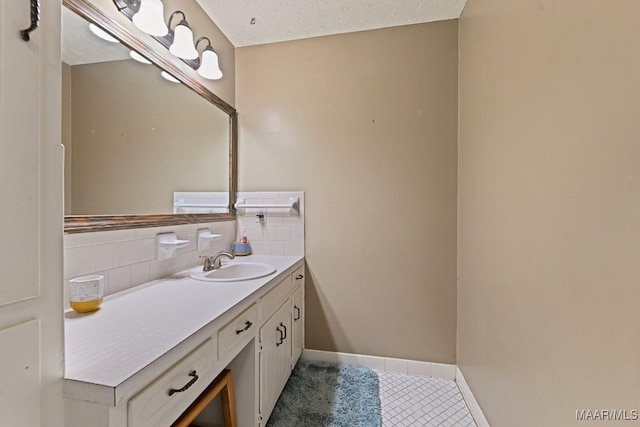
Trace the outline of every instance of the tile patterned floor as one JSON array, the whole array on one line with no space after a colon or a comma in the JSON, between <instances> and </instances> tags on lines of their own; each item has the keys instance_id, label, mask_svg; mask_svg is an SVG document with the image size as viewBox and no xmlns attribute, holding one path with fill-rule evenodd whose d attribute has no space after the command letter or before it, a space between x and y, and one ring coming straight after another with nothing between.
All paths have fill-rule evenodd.
<instances>
[{"instance_id":1,"label":"tile patterned floor","mask_svg":"<svg viewBox=\"0 0 640 427\"><path fill-rule=\"evenodd\" d=\"M382 427L477 427L455 382L448 380L422 377L378 371L381 405Z\"/></svg>"}]
</instances>

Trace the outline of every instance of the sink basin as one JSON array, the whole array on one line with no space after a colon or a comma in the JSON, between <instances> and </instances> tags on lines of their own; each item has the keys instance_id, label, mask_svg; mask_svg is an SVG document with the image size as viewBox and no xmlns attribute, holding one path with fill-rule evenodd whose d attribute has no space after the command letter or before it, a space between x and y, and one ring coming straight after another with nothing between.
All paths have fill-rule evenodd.
<instances>
[{"instance_id":1,"label":"sink basin","mask_svg":"<svg viewBox=\"0 0 640 427\"><path fill-rule=\"evenodd\" d=\"M255 262L236 262L223 264L221 268L205 272L200 269L189 274L190 277L197 280L212 282L228 282L249 280L264 277L276 272L276 268L267 264Z\"/></svg>"}]
</instances>

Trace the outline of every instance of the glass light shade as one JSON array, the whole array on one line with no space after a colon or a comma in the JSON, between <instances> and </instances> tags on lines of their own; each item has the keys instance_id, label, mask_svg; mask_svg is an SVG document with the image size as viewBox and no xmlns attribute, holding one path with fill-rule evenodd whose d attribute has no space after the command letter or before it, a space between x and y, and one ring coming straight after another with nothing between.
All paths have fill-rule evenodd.
<instances>
[{"instance_id":1,"label":"glass light shade","mask_svg":"<svg viewBox=\"0 0 640 427\"><path fill-rule=\"evenodd\" d=\"M99 38L108 42L115 43L120 43L119 40L118 40L100 28L94 24L90 22L89 27L89 28L92 33Z\"/></svg>"},{"instance_id":2,"label":"glass light shade","mask_svg":"<svg viewBox=\"0 0 640 427\"><path fill-rule=\"evenodd\" d=\"M172 54L180 58L192 60L198 58L198 53L194 46L193 37L193 33L185 21L183 21L175 27L174 34L174 38L169 50Z\"/></svg>"},{"instance_id":3,"label":"glass light shade","mask_svg":"<svg viewBox=\"0 0 640 427\"><path fill-rule=\"evenodd\" d=\"M162 77L167 80L174 83L181 83L181 82L170 74L165 71L162 71L161 74Z\"/></svg>"},{"instance_id":4,"label":"glass light shade","mask_svg":"<svg viewBox=\"0 0 640 427\"><path fill-rule=\"evenodd\" d=\"M201 64L197 71L200 76L207 79L216 80L220 79L223 75L221 70L220 70L218 57L216 53L208 46L202 53Z\"/></svg>"},{"instance_id":5,"label":"glass light shade","mask_svg":"<svg viewBox=\"0 0 640 427\"><path fill-rule=\"evenodd\" d=\"M164 8L161 0L142 0L138 12L131 18L136 27L148 34L155 36L164 36L168 33L168 29L164 21Z\"/></svg>"},{"instance_id":6,"label":"glass light shade","mask_svg":"<svg viewBox=\"0 0 640 427\"><path fill-rule=\"evenodd\" d=\"M145 64L151 64L151 62L146 58L137 52L133 50L131 50L129 54L130 57L138 62Z\"/></svg>"}]
</instances>

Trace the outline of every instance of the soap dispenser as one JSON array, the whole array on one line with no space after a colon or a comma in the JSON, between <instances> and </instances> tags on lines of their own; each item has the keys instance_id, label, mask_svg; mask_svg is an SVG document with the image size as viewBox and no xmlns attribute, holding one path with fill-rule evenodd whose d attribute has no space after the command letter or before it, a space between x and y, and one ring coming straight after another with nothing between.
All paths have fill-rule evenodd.
<instances>
[{"instance_id":1,"label":"soap dispenser","mask_svg":"<svg viewBox=\"0 0 640 427\"><path fill-rule=\"evenodd\" d=\"M251 251L250 245L246 236L247 235L243 235L242 240L241 238L240 242L235 242L232 246L232 252L233 252L235 256L243 256L250 255Z\"/></svg>"}]
</instances>

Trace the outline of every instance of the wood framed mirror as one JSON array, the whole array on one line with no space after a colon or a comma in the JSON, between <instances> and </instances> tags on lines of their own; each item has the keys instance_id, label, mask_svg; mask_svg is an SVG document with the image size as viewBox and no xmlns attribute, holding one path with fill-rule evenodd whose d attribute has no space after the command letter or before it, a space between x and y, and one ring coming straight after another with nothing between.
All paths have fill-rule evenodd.
<instances>
[{"instance_id":1,"label":"wood framed mirror","mask_svg":"<svg viewBox=\"0 0 640 427\"><path fill-rule=\"evenodd\" d=\"M237 111L166 56L165 48L153 39L143 40L87 0L63 0L63 62L65 58L66 27L73 27L71 14L84 20L81 31L88 31L89 22L114 37L125 54L120 52L106 60L69 59L74 65L63 63L63 94L63 124L63 144L65 140L65 127L69 143L65 145L65 233L75 233L219 221L235 219L235 197L237 186ZM203 209L201 205L177 205L176 194L209 192L226 196L223 204L210 205L218 209ZM136 52L153 64L142 65L128 58L129 50ZM180 83L170 83L159 77L162 70L177 79ZM80 34L74 37L84 43L97 43L92 36ZM89 55L95 55L98 49L88 46ZM119 97L119 93L131 94L131 99ZM152 105L158 105L158 111L150 110ZM139 73L141 81L133 80ZM131 92L141 89L140 95Z\"/></svg>"}]
</instances>

